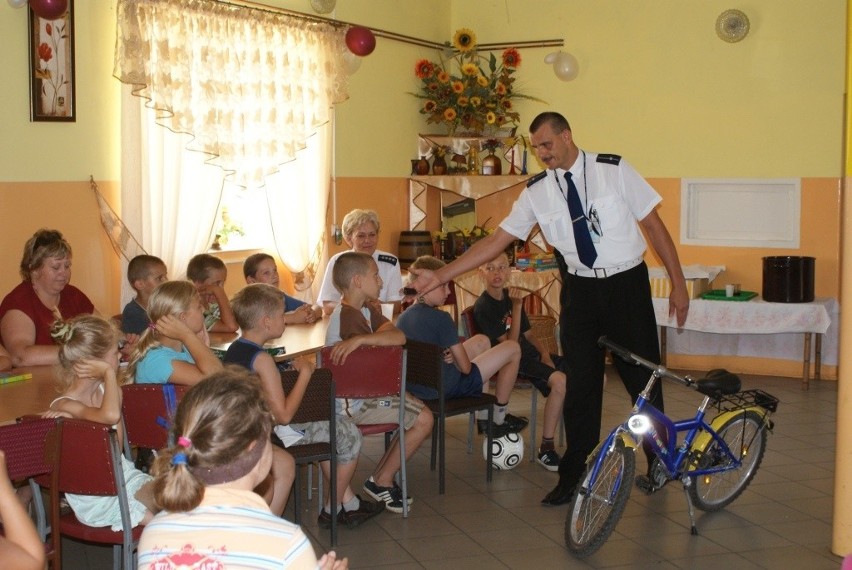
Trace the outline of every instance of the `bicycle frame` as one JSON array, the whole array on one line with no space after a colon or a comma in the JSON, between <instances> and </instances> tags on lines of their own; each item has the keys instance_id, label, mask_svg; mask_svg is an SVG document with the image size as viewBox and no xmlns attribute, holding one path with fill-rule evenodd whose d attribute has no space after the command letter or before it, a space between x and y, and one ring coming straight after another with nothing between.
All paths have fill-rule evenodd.
<instances>
[{"instance_id":1,"label":"bicycle frame","mask_svg":"<svg viewBox=\"0 0 852 570\"><path fill-rule=\"evenodd\" d=\"M604 448L611 448L619 438L629 447L635 449L646 440L656 456L662 464L669 479L681 479L735 469L742 465L741 459L733 454L726 443L712 426L705 421L707 407L711 398L705 395L694 418L673 421L649 402L648 397L655 383L662 375L654 370L646 387L639 396L629 419L614 429L603 442ZM729 460L723 464L703 469L689 467L694 464L694 451L703 451L712 441L716 442ZM752 408L765 417L766 411L757 406L720 414L711 423L719 425L734 415L743 413ZM605 454L597 453L601 445L593 453L595 461L589 481L590 488L596 482L601 464ZM636 418L646 418L647 422L647 431L643 431L630 424L644 423ZM665 441L659 436L658 427L664 428L666 437ZM678 434L687 433L678 445Z\"/></svg>"}]
</instances>

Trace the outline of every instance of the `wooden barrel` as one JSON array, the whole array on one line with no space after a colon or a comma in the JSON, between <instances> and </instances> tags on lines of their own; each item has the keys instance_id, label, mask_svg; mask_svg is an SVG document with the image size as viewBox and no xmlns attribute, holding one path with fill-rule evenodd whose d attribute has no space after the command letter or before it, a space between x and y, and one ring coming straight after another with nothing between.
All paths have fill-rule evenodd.
<instances>
[{"instance_id":1,"label":"wooden barrel","mask_svg":"<svg viewBox=\"0 0 852 570\"><path fill-rule=\"evenodd\" d=\"M410 264L420 256L433 254L433 246L431 232L427 231L401 231L399 240L398 255L400 263L402 269L407 269Z\"/></svg>"}]
</instances>

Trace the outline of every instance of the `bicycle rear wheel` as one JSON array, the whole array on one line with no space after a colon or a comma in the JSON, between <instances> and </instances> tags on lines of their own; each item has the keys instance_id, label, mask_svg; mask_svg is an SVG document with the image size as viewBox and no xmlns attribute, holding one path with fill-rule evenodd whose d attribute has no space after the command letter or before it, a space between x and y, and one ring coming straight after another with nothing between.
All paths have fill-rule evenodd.
<instances>
[{"instance_id":1,"label":"bicycle rear wheel","mask_svg":"<svg viewBox=\"0 0 852 570\"><path fill-rule=\"evenodd\" d=\"M630 494L635 470L635 455L633 451L626 448L620 438L611 449L601 449L600 453L606 454L602 461L598 476L593 485L589 486L591 471L594 463L590 463L583 480L574 496L570 505L565 527L565 539L566 547L577 556L582 558L591 555L599 549L612 533L623 512Z\"/></svg>"},{"instance_id":2,"label":"bicycle rear wheel","mask_svg":"<svg viewBox=\"0 0 852 570\"><path fill-rule=\"evenodd\" d=\"M738 468L710 474L693 476L689 491L691 500L696 507L705 511L717 511L728 505L742 493L753 478L761 463L765 451L767 436L762 417L756 412L748 410L729 419L718 431L720 438L724 440L733 455L740 458L742 465ZM703 469L730 465L732 460L721 448L717 440L712 440L699 460L697 467Z\"/></svg>"}]
</instances>

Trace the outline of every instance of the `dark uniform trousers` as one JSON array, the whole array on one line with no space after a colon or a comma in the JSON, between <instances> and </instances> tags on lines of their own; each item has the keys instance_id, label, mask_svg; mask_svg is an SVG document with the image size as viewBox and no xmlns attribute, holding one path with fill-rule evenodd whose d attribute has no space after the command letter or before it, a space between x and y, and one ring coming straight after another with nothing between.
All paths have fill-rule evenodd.
<instances>
[{"instance_id":1,"label":"dark uniform trousers","mask_svg":"<svg viewBox=\"0 0 852 570\"><path fill-rule=\"evenodd\" d=\"M633 268L606 278L581 277L567 273L563 263L560 268L563 280L560 302L561 306L560 323L563 364L567 378L567 391L563 412L567 443L567 449L559 466L560 482L566 479L573 485L582 475L587 457L600 441L605 351L597 345L598 338L603 335L649 361L660 363L659 345L647 267L643 262ZM614 363L633 403L646 385L650 374L645 368L629 364L616 357ZM658 381L650 401L659 409L663 409L662 387ZM615 426L606 426L608 431Z\"/></svg>"}]
</instances>

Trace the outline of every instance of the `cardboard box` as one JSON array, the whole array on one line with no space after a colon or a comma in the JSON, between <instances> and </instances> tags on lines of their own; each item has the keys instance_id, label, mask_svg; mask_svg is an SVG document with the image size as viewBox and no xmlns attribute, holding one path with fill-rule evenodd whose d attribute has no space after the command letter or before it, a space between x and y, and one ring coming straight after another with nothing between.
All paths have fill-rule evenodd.
<instances>
[{"instance_id":1,"label":"cardboard box","mask_svg":"<svg viewBox=\"0 0 852 570\"><path fill-rule=\"evenodd\" d=\"M710 290L709 278L694 278L692 279L686 279L687 292L690 299L700 298L702 294ZM668 277L650 278L652 297L657 297L668 298L671 292L671 283Z\"/></svg>"}]
</instances>

